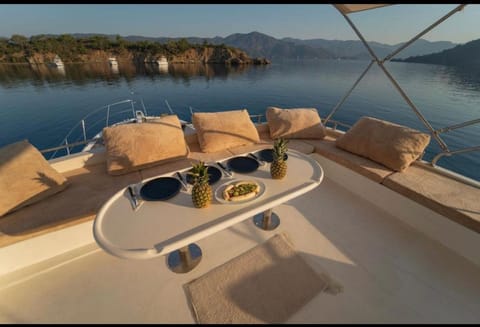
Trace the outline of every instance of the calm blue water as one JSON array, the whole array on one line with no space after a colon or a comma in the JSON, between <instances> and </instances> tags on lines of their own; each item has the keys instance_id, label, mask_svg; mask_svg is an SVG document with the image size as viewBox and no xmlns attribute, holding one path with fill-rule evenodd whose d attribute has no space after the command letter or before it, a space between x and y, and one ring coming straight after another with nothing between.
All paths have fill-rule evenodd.
<instances>
[{"instance_id":1,"label":"calm blue water","mask_svg":"<svg viewBox=\"0 0 480 327\"><path fill-rule=\"evenodd\" d=\"M247 108L251 114L263 114L268 106L288 107L316 107L323 118L328 114L367 66L369 62L324 60L303 62L280 62L265 66L255 66L228 69L223 66L183 65L170 65L167 71L159 71L157 67L136 66L132 64L120 64L117 72L111 70L108 64L67 64L64 71L43 66L34 69L27 65L0 65L0 146L26 138L39 149L57 146L72 127L89 112L104 105L127 98L142 99L149 114L167 113L166 100L181 118L189 120L189 105L198 111L217 111ZM387 67L408 95L434 128L438 128L480 118L480 70L419 64L388 63ZM333 118L351 125L364 114L427 131L423 125L380 70L375 65ZM480 151L441 159L439 165L473 178L480 180ZM466 147L480 145L480 124L441 135L452 151ZM440 150L433 138L424 158L429 159ZM93 136L93 126L88 136Z\"/></svg>"}]
</instances>

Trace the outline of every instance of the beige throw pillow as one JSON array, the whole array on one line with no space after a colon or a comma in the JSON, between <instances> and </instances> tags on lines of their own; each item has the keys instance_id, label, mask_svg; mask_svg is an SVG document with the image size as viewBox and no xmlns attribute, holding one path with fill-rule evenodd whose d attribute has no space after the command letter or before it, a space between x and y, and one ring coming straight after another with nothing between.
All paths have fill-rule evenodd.
<instances>
[{"instance_id":1,"label":"beige throw pillow","mask_svg":"<svg viewBox=\"0 0 480 327\"><path fill-rule=\"evenodd\" d=\"M68 184L66 178L59 173L54 169L37 149L26 140L4 146L0 150L0 190L2 190L0 198L0 217L9 212L17 210L25 206L35 203L63 190Z\"/></svg>"},{"instance_id":2,"label":"beige throw pillow","mask_svg":"<svg viewBox=\"0 0 480 327\"><path fill-rule=\"evenodd\" d=\"M258 143L260 140L258 132L249 116L247 109L210 113L194 113L192 116L192 121L197 133L198 140L201 150L208 153L222 150L233 147L250 144Z\"/></svg>"},{"instance_id":3,"label":"beige throw pillow","mask_svg":"<svg viewBox=\"0 0 480 327\"><path fill-rule=\"evenodd\" d=\"M170 115L151 120L145 123L136 123L120 125L104 128L103 133L104 142L107 150L107 170L110 175L118 175L145 168L165 162L174 160L188 156L189 151L185 141L180 121L176 115Z\"/></svg>"},{"instance_id":4,"label":"beige throw pillow","mask_svg":"<svg viewBox=\"0 0 480 327\"><path fill-rule=\"evenodd\" d=\"M279 138L296 139L323 139L326 134L325 128L321 122L320 116L315 108L297 108L283 109L275 107L267 107L266 116L270 132L270 137L273 139Z\"/></svg>"},{"instance_id":5,"label":"beige throw pillow","mask_svg":"<svg viewBox=\"0 0 480 327\"><path fill-rule=\"evenodd\" d=\"M396 171L402 172L414 161L420 157L429 143L430 139L430 135L421 132L410 128L385 121L370 117L362 117L342 136L336 140L336 146L348 151L368 158Z\"/></svg>"}]
</instances>

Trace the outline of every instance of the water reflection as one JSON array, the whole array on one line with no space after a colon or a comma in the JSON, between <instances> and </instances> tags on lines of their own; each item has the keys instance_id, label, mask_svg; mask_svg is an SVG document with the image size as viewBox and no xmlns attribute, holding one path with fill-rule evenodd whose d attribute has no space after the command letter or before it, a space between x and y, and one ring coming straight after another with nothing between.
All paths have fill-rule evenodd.
<instances>
[{"instance_id":1,"label":"water reflection","mask_svg":"<svg viewBox=\"0 0 480 327\"><path fill-rule=\"evenodd\" d=\"M155 63L145 63L145 71L147 75L153 75L158 74L160 73L159 66ZM167 74L168 72L168 65L167 67Z\"/></svg>"},{"instance_id":2,"label":"water reflection","mask_svg":"<svg viewBox=\"0 0 480 327\"><path fill-rule=\"evenodd\" d=\"M45 86L48 84L68 83L76 85L86 85L100 81L104 81L110 85L120 83L123 79L131 81L140 76L146 76L153 79L169 77L176 81L180 81L188 84L192 78L203 77L208 80L218 78L224 80L231 75L241 74L252 68L250 65L229 66L218 64L203 64L199 63L179 64L159 65L155 63L149 63L119 62L118 65L111 65L106 62L91 62L93 63L70 64L66 64L62 67L51 67L45 64L0 64L0 86L8 88L29 84L35 86Z\"/></svg>"},{"instance_id":3,"label":"water reflection","mask_svg":"<svg viewBox=\"0 0 480 327\"><path fill-rule=\"evenodd\" d=\"M168 73L168 65L156 65L160 73L164 74Z\"/></svg>"},{"instance_id":4,"label":"water reflection","mask_svg":"<svg viewBox=\"0 0 480 327\"><path fill-rule=\"evenodd\" d=\"M148 62L146 63L145 64L145 70L148 75L157 75L155 74L165 75L169 73L169 65L160 65L155 62Z\"/></svg>"},{"instance_id":5,"label":"water reflection","mask_svg":"<svg viewBox=\"0 0 480 327\"><path fill-rule=\"evenodd\" d=\"M118 64L112 64L114 65L110 65L111 70L114 74L118 74L119 72Z\"/></svg>"},{"instance_id":6,"label":"water reflection","mask_svg":"<svg viewBox=\"0 0 480 327\"><path fill-rule=\"evenodd\" d=\"M457 87L464 88L471 90L480 90L480 68L479 64L474 66L450 66L445 68L445 75L449 76L449 84Z\"/></svg>"},{"instance_id":7,"label":"water reflection","mask_svg":"<svg viewBox=\"0 0 480 327\"><path fill-rule=\"evenodd\" d=\"M55 67L54 68L54 73L55 71L59 74L65 76L66 74L65 67L63 66L57 66Z\"/></svg>"}]
</instances>

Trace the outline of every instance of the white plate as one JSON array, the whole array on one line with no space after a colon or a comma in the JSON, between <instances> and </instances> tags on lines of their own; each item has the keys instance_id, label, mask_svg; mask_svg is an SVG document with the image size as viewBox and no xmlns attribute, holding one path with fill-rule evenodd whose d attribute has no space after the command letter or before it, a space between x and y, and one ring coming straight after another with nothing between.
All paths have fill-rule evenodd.
<instances>
[{"instance_id":1,"label":"white plate","mask_svg":"<svg viewBox=\"0 0 480 327\"><path fill-rule=\"evenodd\" d=\"M238 179L236 180L231 180L219 186L215 191L215 197L218 202L225 204L241 204L247 202L253 201L261 197L265 192L265 185L263 182L253 179ZM253 198L247 199L240 201L229 201L224 199L223 196L223 192L227 186L238 183L244 181L253 181L257 183L259 185L260 189L259 193Z\"/></svg>"}]
</instances>

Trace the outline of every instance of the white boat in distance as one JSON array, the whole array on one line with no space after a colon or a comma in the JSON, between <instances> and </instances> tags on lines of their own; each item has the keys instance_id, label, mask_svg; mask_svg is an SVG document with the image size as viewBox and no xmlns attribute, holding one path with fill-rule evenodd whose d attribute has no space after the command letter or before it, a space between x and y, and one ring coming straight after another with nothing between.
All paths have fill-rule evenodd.
<instances>
[{"instance_id":1,"label":"white boat in distance","mask_svg":"<svg viewBox=\"0 0 480 327\"><path fill-rule=\"evenodd\" d=\"M110 66L118 66L118 62L116 58L114 57L109 57L108 59Z\"/></svg>"},{"instance_id":2,"label":"white boat in distance","mask_svg":"<svg viewBox=\"0 0 480 327\"><path fill-rule=\"evenodd\" d=\"M64 64L60 57L57 55L56 55L52 63L52 66L55 67L64 67Z\"/></svg>"},{"instance_id":3,"label":"white boat in distance","mask_svg":"<svg viewBox=\"0 0 480 327\"><path fill-rule=\"evenodd\" d=\"M168 65L168 61L166 57L163 56L161 57L156 61L159 66L164 66Z\"/></svg>"}]
</instances>

